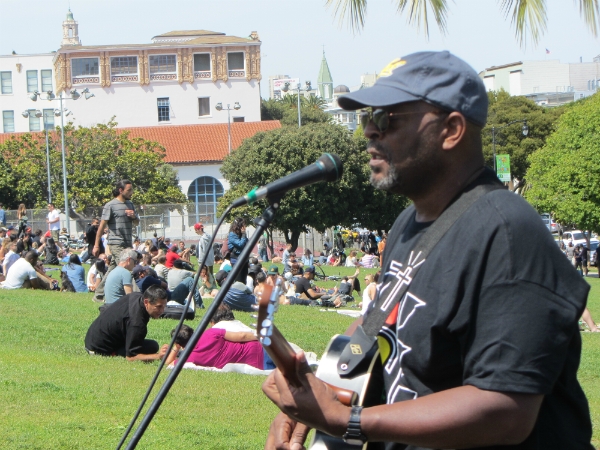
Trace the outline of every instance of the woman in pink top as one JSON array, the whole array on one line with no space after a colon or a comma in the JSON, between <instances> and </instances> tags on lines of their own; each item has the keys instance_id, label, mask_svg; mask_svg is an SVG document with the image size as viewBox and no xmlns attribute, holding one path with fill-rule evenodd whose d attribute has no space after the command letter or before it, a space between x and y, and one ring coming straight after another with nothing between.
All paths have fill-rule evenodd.
<instances>
[{"instance_id":1,"label":"woman in pink top","mask_svg":"<svg viewBox=\"0 0 600 450\"><path fill-rule=\"evenodd\" d=\"M200 366L222 368L229 363L244 363L261 370L270 370L275 368L273 362L263 349L257 338L252 331L228 331L224 329L213 327L205 331L190 355L187 361ZM236 320L229 306L221 304L210 322L212 327L218 322ZM186 346L194 331L190 326L183 325L175 341L178 350ZM173 351L167 359L166 363L170 364L175 358L177 352Z\"/></svg>"}]
</instances>

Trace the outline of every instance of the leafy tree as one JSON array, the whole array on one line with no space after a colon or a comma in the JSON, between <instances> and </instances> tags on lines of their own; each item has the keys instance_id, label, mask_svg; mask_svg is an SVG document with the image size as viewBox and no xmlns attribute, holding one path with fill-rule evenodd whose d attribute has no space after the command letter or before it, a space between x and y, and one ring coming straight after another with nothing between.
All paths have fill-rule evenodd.
<instances>
[{"instance_id":1,"label":"leafy tree","mask_svg":"<svg viewBox=\"0 0 600 450\"><path fill-rule=\"evenodd\" d=\"M186 197L180 190L176 173L172 167L164 163L165 150L160 144L139 138L130 139L128 131L117 131L115 121L88 128L84 127L74 128L71 123L65 127L65 141L68 193L72 208L79 212L89 207L99 207L111 198L113 184L120 179L130 179L135 187L134 202L138 204L151 203L177 203L186 201ZM23 202L30 207L42 207L48 199L45 136L41 133L33 135L28 133L9 140L0 147L0 153L10 164L12 171L13 198L4 201L12 208L18 203ZM60 206L64 203L60 131L49 135L52 201Z\"/></svg>"},{"instance_id":2,"label":"leafy tree","mask_svg":"<svg viewBox=\"0 0 600 450\"><path fill-rule=\"evenodd\" d=\"M483 151L486 165L493 168L493 143L492 128L496 126L496 154L510 154L511 172L513 177L523 180L529 164L526 158L532 153L543 146L550 133L554 131L554 124L565 108L544 108L521 96L511 96L504 90L488 93L489 103L488 118L487 123L482 132ZM527 136L523 136L522 129L523 124L522 120L526 120L529 130ZM502 127L514 121L515 123L504 128Z\"/></svg>"},{"instance_id":3,"label":"leafy tree","mask_svg":"<svg viewBox=\"0 0 600 450\"><path fill-rule=\"evenodd\" d=\"M538 42L546 28L546 5L544 0L503 0L501 6L506 16L510 16L515 28L516 38L523 47L526 42L526 30L530 33L534 45ZM395 0L398 12L402 13L408 10L409 14L409 23L424 28L427 35L429 35L429 9L442 33L447 32L446 25L448 10L448 0ZM347 17L351 27L356 31L360 30L364 25L368 0L325 0L328 6L334 5L334 14L340 16L340 21ZM597 37L598 23L600 16L600 3L596 0L579 0L579 8L586 24L593 34Z\"/></svg>"},{"instance_id":4,"label":"leafy tree","mask_svg":"<svg viewBox=\"0 0 600 450\"><path fill-rule=\"evenodd\" d=\"M302 126L312 123L328 123L331 121L332 117L319 108L315 108L311 106L306 105L301 107L301 122ZM298 115L297 108L292 109L285 109L283 115L281 122L283 126L298 126Z\"/></svg>"},{"instance_id":5,"label":"leafy tree","mask_svg":"<svg viewBox=\"0 0 600 450\"><path fill-rule=\"evenodd\" d=\"M275 99L267 99L269 100L262 99L261 104L261 121L272 120L282 120L284 113L284 106L281 100Z\"/></svg>"},{"instance_id":6,"label":"leafy tree","mask_svg":"<svg viewBox=\"0 0 600 450\"><path fill-rule=\"evenodd\" d=\"M336 225L348 226L357 223L372 229L389 229L397 216L406 205L406 199L377 191L369 184L368 154L344 127L323 123L297 127L285 127L256 135L244 141L238 149L224 160L222 173L232 186L219 203L219 214L236 198L247 193L255 186L261 186L300 169L314 162L325 152L338 153L344 164L344 173L341 179L334 183L319 183L289 192L281 199L279 209L272 226L283 232L287 242L292 243L293 249L297 247L300 234L311 227L321 231ZM233 213L251 219L259 217L267 202L262 201L254 205L238 209Z\"/></svg>"},{"instance_id":7,"label":"leafy tree","mask_svg":"<svg viewBox=\"0 0 600 450\"><path fill-rule=\"evenodd\" d=\"M544 147L529 156L530 166L526 175L529 187L525 192L526 199L541 212L552 212L559 223L568 224L576 224L579 228L600 232L600 140L600 96L597 94L589 98L573 103L558 120L556 131L549 137Z\"/></svg>"}]
</instances>

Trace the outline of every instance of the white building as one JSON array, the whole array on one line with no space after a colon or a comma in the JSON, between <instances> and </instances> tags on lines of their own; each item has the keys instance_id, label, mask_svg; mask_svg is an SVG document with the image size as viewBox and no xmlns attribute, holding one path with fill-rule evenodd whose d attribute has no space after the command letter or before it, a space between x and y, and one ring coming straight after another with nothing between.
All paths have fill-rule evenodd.
<instances>
[{"instance_id":1,"label":"white building","mask_svg":"<svg viewBox=\"0 0 600 450\"><path fill-rule=\"evenodd\" d=\"M227 105L241 104L241 109L232 112L233 122L260 121L260 41L255 31L247 37L228 36L223 33L204 30L175 31L156 36L147 44L129 44L84 46L80 43L78 26L70 12L63 24L63 43L56 53L36 55L12 55L0 56L0 106L3 132L37 131L43 128L41 120L30 115L26 118L21 113L26 110L44 109L47 120L52 121L52 110L58 107L58 101L33 103L29 97L36 91L43 93L53 89L54 93L64 92L69 98L72 91L87 89L90 101L66 101L64 105L73 111L76 125L86 126L106 122L114 116L121 127L131 127L223 123L228 121ZM214 108L220 102L225 109L218 111Z\"/></svg>"},{"instance_id":2,"label":"white building","mask_svg":"<svg viewBox=\"0 0 600 450\"><path fill-rule=\"evenodd\" d=\"M600 62L594 62L570 64L562 63L558 60L541 60L539 61L521 61L509 64L487 68L479 74L483 80L487 90L492 91L503 89L511 95L521 95L529 97L541 105L552 106L569 102L592 95L596 91L600 77Z\"/></svg>"}]
</instances>

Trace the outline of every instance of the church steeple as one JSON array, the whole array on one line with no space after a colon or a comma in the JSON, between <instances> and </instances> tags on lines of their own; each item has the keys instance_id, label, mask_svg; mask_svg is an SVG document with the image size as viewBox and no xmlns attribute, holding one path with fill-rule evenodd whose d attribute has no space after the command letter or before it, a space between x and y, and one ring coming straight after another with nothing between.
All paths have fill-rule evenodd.
<instances>
[{"instance_id":1,"label":"church steeple","mask_svg":"<svg viewBox=\"0 0 600 450\"><path fill-rule=\"evenodd\" d=\"M318 86L319 96L327 101L331 101L333 97L333 82L332 78L325 55L324 49L323 54L321 65L317 82Z\"/></svg>"},{"instance_id":2,"label":"church steeple","mask_svg":"<svg viewBox=\"0 0 600 450\"><path fill-rule=\"evenodd\" d=\"M61 43L61 47L68 46L80 46L81 44L78 33L78 22L75 21L72 13L70 7L66 17L66 20L62 23L63 31L63 38Z\"/></svg>"}]
</instances>

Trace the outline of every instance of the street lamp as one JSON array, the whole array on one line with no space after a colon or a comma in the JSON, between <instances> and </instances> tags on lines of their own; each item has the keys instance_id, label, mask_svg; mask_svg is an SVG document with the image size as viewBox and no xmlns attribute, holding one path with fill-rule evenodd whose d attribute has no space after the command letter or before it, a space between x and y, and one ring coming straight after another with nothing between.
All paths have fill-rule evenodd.
<instances>
[{"instance_id":1,"label":"street lamp","mask_svg":"<svg viewBox=\"0 0 600 450\"><path fill-rule=\"evenodd\" d=\"M523 123L521 131L522 131L523 136L528 136L529 128L527 124L527 120L523 119L519 120L515 120L508 123L500 127L492 126L493 149L493 162L494 172L496 172L496 151L495 147L496 143L496 130L500 130L509 126L516 123L521 122Z\"/></svg>"},{"instance_id":2,"label":"street lamp","mask_svg":"<svg viewBox=\"0 0 600 450\"><path fill-rule=\"evenodd\" d=\"M51 184L50 161L49 153L48 130L46 122L46 116L39 110L35 110L34 116L38 118L42 117L45 134L46 147L47 165L47 181L48 199L48 203L52 203ZM27 118L30 116L30 112L26 109L22 114L23 117ZM54 114L57 116L61 113L57 110L54 110Z\"/></svg>"},{"instance_id":3,"label":"street lamp","mask_svg":"<svg viewBox=\"0 0 600 450\"><path fill-rule=\"evenodd\" d=\"M63 107L63 91L60 92L60 97L57 99L54 93L50 90L45 93L45 98L43 98L41 93L36 90L28 96L34 103L39 98L44 99L49 101L58 100L60 101L60 109L55 109L54 112L55 116L61 115L61 144L62 158L63 180L63 185L65 209L66 223L67 232L70 236L70 221L67 184L66 157L64 135L64 116L72 113L71 111ZM70 92L71 96L70 99L75 100L80 99L81 95L76 89ZM89 92L89 88L85 88L82 92L87 100L95 95ZM68 100L68 98L64 98L64 100Z\"/></svg>"},{"instance_id":4,"label":"street lamp","mask_svg":"<svg viewBox=\"0 0 600 450\"><path fill-rule=\"evenodd\" d=\"M228 153L231 154L232 147L231 140L231 130L230 111L233 110L237 110L241 109L241 106L239 102L235 102L233 108L230 107L230 104L227 104L227 108L223 108L223 106L221 102L220 102L215 105L215 109L218 111L226 110L228 113Z\"/></svg>"},{"instance_id":5,"label":"street lamp","mask_svg":"<svg viewBox=\"0 0 600 450\"><path fill-rule=\"evenodd\" d=\"M300 105L301 103L300 98L300 94L302 90L301 88L301 84L299 81L296 88L297 90L297 96L298 122L298 126L301 127L301 114ZM284 85L281 90L284 92L288 92L290 89L290 83L285 81ZM312 89L310 80L305 82L306 87L305 87L304 91L308 92Z\"/></svg>"}]
</instances>

